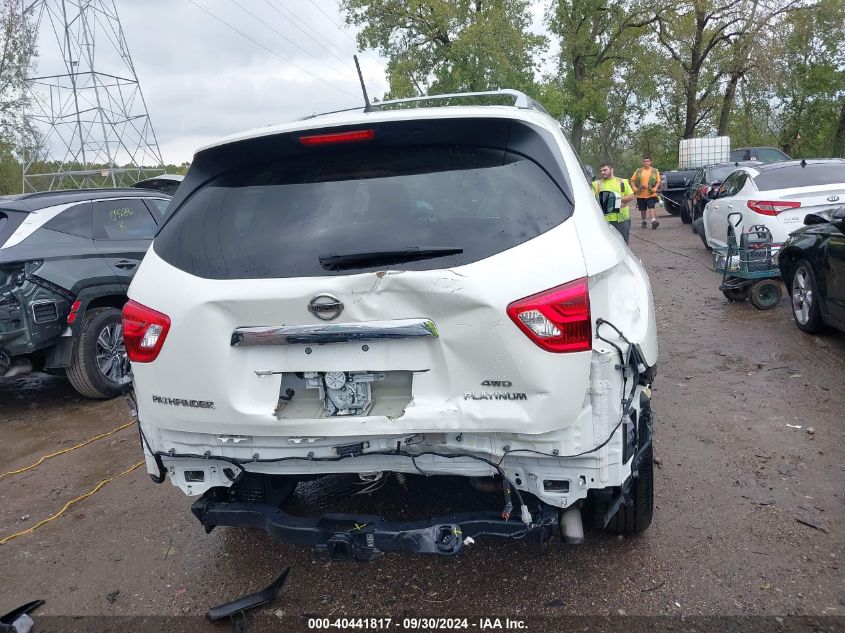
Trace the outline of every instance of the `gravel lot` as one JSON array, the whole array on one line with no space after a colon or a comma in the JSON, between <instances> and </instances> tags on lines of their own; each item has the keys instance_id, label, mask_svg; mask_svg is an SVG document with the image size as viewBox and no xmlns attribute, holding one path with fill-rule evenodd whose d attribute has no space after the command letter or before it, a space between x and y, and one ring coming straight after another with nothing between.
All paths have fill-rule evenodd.
<instances>
[{"instance_id":1,"label":"gravel lot","mask_svg":"<svg viewBox=\"0 0 845 633\"><path fill-rule=\"evenodd\" d=\"M267 585L286 565L293 567L288 586L256 622L267 629L283 615L290 631L304 622L300 616L466 616L535 617L534 631L564 616L670 615L697 616L845 616L845 593L842 574L845 462L845 334L810 337L794 328L786 298L777 309L761 313L748 304L730 304L722 296L699 239L676 218L664 217L657 231L632 228L631 245L650 272L656 302L661 359L654 393L657 505L654 525L642 536L625 540L592 533L584 546L566 547L557 542L543 553L528 544L481 541L456 560L391 554L370 565L313 561L308 550L274 543L262 533L220 528L207 535L189 511L191 501L170 485L152 485L143 467L117 479L38 530L0 546L0 613L38 597L47 601L37 616L201 616L209 607ZM63 379L31 376L0 384L0 471L7 471L131 421L122 400L94 402L79 398ZM0 480L0 538L33 525L104 479L126 470L141 459L137 433L131 426L25 473ZM299 486L297 503L327 508L347 497L348 483L342 477ZM843 630L845 619L821 618L822 628ZM199 618L178 620L187 631L203 626ZM426 481L411 486L411 495L425 494ZM394 489L385 503L403 503ZM98 627L112 626L120 620L100 619Z\"/></svg>"}]
</instances>

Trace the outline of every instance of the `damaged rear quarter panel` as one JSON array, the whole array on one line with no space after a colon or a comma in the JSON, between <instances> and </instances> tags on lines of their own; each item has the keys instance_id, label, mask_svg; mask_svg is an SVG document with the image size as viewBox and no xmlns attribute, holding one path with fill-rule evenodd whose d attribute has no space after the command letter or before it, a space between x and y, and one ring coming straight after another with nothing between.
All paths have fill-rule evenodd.
<instances>
[{"instance_id":1,"label":"damaged rear quarter panel","mask_svg":"<svg viewBox=\"0 0 845 633\"><path fill-rule=\"evenodd\" d=\"M38 262L0 264L0 348L11 356L28 354L53 344L59 335L71 302L66 294L55 292L58 288L50 289L32 279L33 271L38 269ZM38 304L55 305L54 317L36 320L32 308Z\"/></svg>"},{"instance_id":2,"label":"damaged rear quarter panel","mask_svg":"<svg viewBox=\"0 0 845 633\"><path fill-rule=\"evenodd\" d=\"M66 326L66 318L73 300L85 286L116 282L116 278L94 247L93 241L42 228L18 245L0 250L0 295L0 347L11 356L25 355L54 345ZM56 318L36 323L31 309L40 302L56 302Z\"/></svg>"},{"instance_id":3,"label":"damaged rear quarter panel","mask_svg":"<svg viewBox=\"0 0 845 633\"><path fill-rule=\"evenodd\" d=\"M619 328L630 342L640 345L647 363L650 367L656 364L658 355L656 331L656 318L648 276L640 263L629 253L619 261L615 266L596 275L590 280L591 299L594 318L598 315ZM600 331L602 336L617 342L616 333L609 327L603 326Z\"/></svg>"}]
</instances>

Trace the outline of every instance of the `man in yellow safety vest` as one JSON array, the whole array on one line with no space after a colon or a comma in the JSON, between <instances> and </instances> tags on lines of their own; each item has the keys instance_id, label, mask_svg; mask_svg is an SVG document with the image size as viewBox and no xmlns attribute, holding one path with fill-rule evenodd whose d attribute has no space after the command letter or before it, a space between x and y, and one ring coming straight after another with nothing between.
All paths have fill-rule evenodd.
<instances>
[{"instance_id":1,"label":"man in yellow safety vest","mask_svg":"<svg viewBox=\"0 0 845 633\"><path fill-rule=\"evenodd\" d=\"M637 169L634 173L631 179L631 183L636 194L637 200L637 205L642 217L642 228L648 228L647 215L649 215L651 220L651 228L655 229L660 225L656 218L656 211L655 207L658 200L658 196L657 191L660 184L661 178L659 171L652 167L651 159L647 156L643 158L642 167Z\"/></svg>"},{"instance_id":2,"label":"man in yellow safety vest","mask_svg":"<svg viewBox=\"0 0 845 633\"><path fill-rule=\"evenodd\" d=\"M612 163L606 162L600 166L600 179L593 181L592 186L595 194L598 199L606 220L612 226L617 229L628 244L630 229L630 216L627 204L635 198L634 193L628 181L624 179L615 177Z\"/></svg>"}]
</instances>

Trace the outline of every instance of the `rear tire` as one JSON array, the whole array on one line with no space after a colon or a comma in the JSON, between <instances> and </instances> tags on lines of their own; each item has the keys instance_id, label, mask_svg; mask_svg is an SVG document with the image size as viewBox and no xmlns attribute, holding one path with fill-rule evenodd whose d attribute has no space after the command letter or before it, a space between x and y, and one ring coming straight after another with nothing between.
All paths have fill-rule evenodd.
<instances>
[{"instance_id":1,"label":"rear tire","mask_svg":"<svg viewBox=\"0 0 845 633\"><path fill-rule=\"evenodd\" d=\"M122 324L121 311L115 308L100 308L87 311L84 315L82 326L78 339L75 352L66 371L67 378L76 391L85 397L97 399L106 399L115 397L121 393L121 386L119 381L122 376L123 359L126 354L122 336ZM110 362L121 364L116 370ZM105 371L101 369L99 361L103 363Z\"/></svg>"},{"instance_id":2,"label":"rear tire","mask_svg":"<svg viewBox=\"0 0 845 633\"><path fill-rule=\"evenodd\" d=\"M703 224L703 218L700 218L694 221L694 232L698 234L704 246L708 251L712 250L707 241Z\"/></svg>"},{"instance_id":3,"label":"rear tire","mask_svg":"<svg viewBox=\"0 0 845 633\"><path fill-rule=\"evenodd\" d=\"M632 505L628 506L623 505L607 525L605 531L612 534L625 536L640 533L646 530L652 522L654 502L653 453L653 442L646 450L639 465L637 477L632 479L631 486ZM650 401L646 400L641 407L639 422L640 436L645 428L652 425L652 416Z\"/></svg>"},{"instance_id":4,"label":"rear tire","mask_svg":"<svg viewBox=\"0 0 845 633\"><path fill-rule=\"evenodd\" d=\"M754 307L760 310L767 310L775 308L781 300L782 295L781 284L772 279L764 279L754 283L751 287L749 299Z\"/></svg>"},{"instance_id":5,"label":"rear tire","mask_svg":"<svg viewBox=\"0 0 845 633\"><path fill-rule=\"evenodd\" d=\"M690 209L690 222L693 233L699 233L696 225L696 220L702 216L700 215L696 215L696 204L693 202Z\"/></svg>"},{"instance_id":6,"label":"rear tire","mask_svg":"<svg viewBox=\"0 0 845 633\"><path fill-rule=\"evenodd\" d=\"M824 325L822 321L819 302L819 297L812 267L806 259L801 259L796 266L789 283L790 291L790 301L793 317L797 327L804 332L812 334L818 333L824 329Z\"/></svg>"},{"instance_id":7,"label":"rear tire","mask_svg":"<svg viewBox=\"0 0 845 633\"><path fill-rule=\"evenodd\" d=\"M683 224L692 224L692 219L689 213L688 205L684 202L680 208L680 217Z\"/></svg>"}]
</instances>

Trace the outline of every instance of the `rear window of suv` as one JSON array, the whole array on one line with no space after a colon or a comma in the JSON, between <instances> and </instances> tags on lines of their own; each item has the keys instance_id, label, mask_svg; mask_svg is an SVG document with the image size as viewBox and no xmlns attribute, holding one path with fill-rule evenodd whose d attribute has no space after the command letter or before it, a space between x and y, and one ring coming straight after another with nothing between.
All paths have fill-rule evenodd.
<instances>
[{"instance_id":1,"label":"rear window of suv","mask_svg":"<svg viewBox=\"0 0 845 633\"><path fill-rule=\"evenodd\" d=\"M747 161L756 160L765 163L773 163L790 160L789 156L783 152L775 148L765 147L759 147L755 148L742 148L737 150L731 151L729 160L732 162L741 161Z\"/></svg>"},{"instance_id":2,"label":"rear window of suv","mask_svg":"<svg viewBox=\"0 0 845 633\"><path fill-rule=\"evenodd\" d=\"M572 204L541 167L523 156L503 150L464 146L415 146L344 147L330 153L279 160L260 167L233 171L209 182L179 207L155 240L154 249L166 261L190 274L213 279L276 278L354 274L363 270L385 269L424 270L458 266L483 259L527 241L555 227L572 214ZM463 249L462 253L387 265L347 266L340 270L327 270L319 260L328 256L408 249L448 248Z\"/></svg>"},{"instance_id":3,"label":"rear window of suv","mask_svg":"<svg viewBox=\"0 0 845 633\"><path fill-rule=\"evenodd\" d=\"M808 163L804 168L799 164L781 167L764 171L754 178L754 183L760 191L768 190L845 183L845 162L842 163Z\"/></svg>"}]
</instances>

